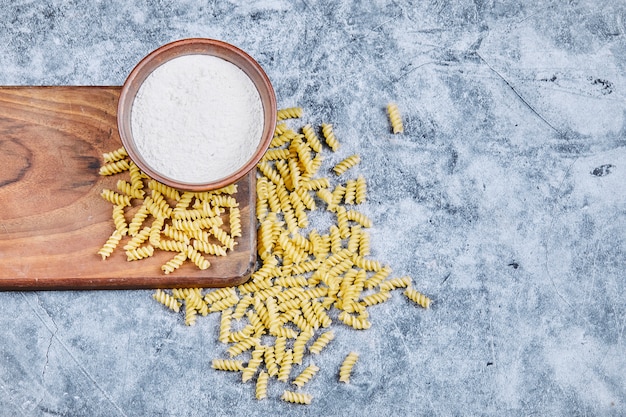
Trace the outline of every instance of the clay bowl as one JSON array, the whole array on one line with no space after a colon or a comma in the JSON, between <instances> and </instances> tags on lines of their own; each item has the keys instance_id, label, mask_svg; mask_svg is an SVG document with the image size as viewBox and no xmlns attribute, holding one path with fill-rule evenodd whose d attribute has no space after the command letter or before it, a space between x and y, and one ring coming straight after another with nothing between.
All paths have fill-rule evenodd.
<instances>
[{"instance_id":1,"label":"clay bowl","mask_svg":"<svg viewBox=\"0 0 626 417\"><path fill-rule=\"evenodd\" d=\"M162 46L152 52L140 61L131 72L127 78L122 88L118 105L117 123L122 143L130 157L141 170L153 179L175 188L187 191L205 191L218 189L236 182L243 177L253 169L265 153L272 139L276 123L276 117L277 107L275 94L269 78L259 64L245 52L234 46L222 41L203 38L190 38L176 41ZM131 117L133 104L136 95L146 78L159 66L177 57L199 54L211 55L225 60L235 65L247 75L258 91L263 109L263 125L262 134L256 141L256 149L250 158L243 165L233 166L233 170L224 177L207 182L185 182L171 178L159 172L149 165L139 151L133 138ZM207 164L212 162L208 159Z\"/></svg>"}]
</instances>

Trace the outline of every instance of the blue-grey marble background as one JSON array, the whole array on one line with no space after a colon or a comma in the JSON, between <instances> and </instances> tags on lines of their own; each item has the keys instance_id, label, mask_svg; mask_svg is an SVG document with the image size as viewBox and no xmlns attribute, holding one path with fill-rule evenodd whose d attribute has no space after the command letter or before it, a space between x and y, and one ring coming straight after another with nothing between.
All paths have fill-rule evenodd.
<instances>
[{"instance_id":1,"label":"blue-grey marble background","mask_svg":"<svg viewBox=\"0 0 626 417\"><path fill-rule=\"evenodd\" d=\"M360 209L373 219L372 257L390 265L397 275L412 275L416 287L433 299L432 309L423 310L396 293L391 301L370 309L373 327L365 332L337 327L337 337L317 362L322 369L305 390L315 396L311 406L297 406L277 400L285 385L270 383L268 400L256 401L252 384L242 384L239 375L211 370L211 359L226 356L217 338L219 316L201 317L195 327L185 327L182 316L170 313L151 298L152 291L54 292L0 292L0 416L378 416L383 415L626 416L626 3L622 0L535 0L315 1L311 0L219 1L48 1L0 0L0 5L0 85L121 85L133 66L149 52L167 42L186 37L215 37L243 48L260 62L273 82L280 107L303 106L307 123L332 122L343 148L328 163L358 152L363 160L357 170L369 180L369 200ZM337 383L337 367L347 352L357 350L361 356L349 385ZM397 102L404 116L405 135L391 135L384 108L388 101Z\"/></svg>"}]
</instances>

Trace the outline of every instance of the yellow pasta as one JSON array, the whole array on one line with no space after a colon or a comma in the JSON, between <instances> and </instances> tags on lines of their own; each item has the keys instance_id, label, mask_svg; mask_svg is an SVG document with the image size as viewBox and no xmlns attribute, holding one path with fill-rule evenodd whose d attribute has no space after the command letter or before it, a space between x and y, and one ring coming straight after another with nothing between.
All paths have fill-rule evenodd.
<instances>
[{"instance_id":1,"label":"yellow pasta","mask_svg":"<svg viewBox=\"0 0 626 417\"><path fill-rule=\"evenodd\" d=\"M303 114L303 109L300 107L292 107L288 108L280 109L277 112L277 120L282 120L294 118L301 118Z\"/></svg>"},{"instance_id":2,"label":"yellow pasta","mask_svg":"<svg viewBox=\"0 0 626 417\"><path fill-rule=\"evenodd\" d=\"M403 133L404 131L401 115L397 105L394 103L389 103L387 106L387 111L392 130L394 134Z\"/></svg>"},{"instance_id":3,"label":"yellow pasta","mask_svg":"<svg viewBox=\"0 0 626 417\"><path fill-rule=\"evenodd\" d=\"M350 381L351 375L353 368L359 357L358 353L354 352L350 352L346 357L342 363L340 367L339 376L339 381L342 382L349 383Z\"/></svg>"},{"instance_id":4,"label":"yellow pasta","mask_svg":"<svg viewBox=\"0 0 626 417\"><path fill-rule=\"evenodd\" d=\"M291 349L287 349L284 354L280 363L280 368L277 377L278 381L287 382L292 368L293 360L293 354Z\"/></svg>"},{"instance_id":5,"label":"yellow pasta","mask_svg":"<svg viewBox=\"0 0 626 417\"><path fill-rule=\"evenodd\" d=\"M212 368L219 370L228 371L242 371L244 368L243 361L239 360L227 359L213 359L212 364Z\"/></svg>"},{"instance_id":6,"label":"yellow pasta","mask_svg":"<svg viewBox=\"0 0 626 417\"><path fill-rule=\"evenodd\" d=\"M333 171L338 175L345 173L349 169L357 165L360 161L360 156L356 154L352 154L354 155L349 156L338 163L334 166Z\"/></svg>"},{"instance_id":7,"label":"yellow pasta","mask_svg":"<svg viewBox=\"0 0 626 417\"><path fill-rule=\"evenodd\" d=\"M181 303L177 301L174 297L164 291L157 289L155 293L153 293L153 298L170 309L175 312L180 312Z\"/></svg>"},{"instance_id":8,"label":"yellow pasta","mask_svg":"<svg viewBox=\"0 0 626 417\"><path fill-rule=\"evenodd\" d=\"M304 393L296 392L285 390L282 395L281 398L283 401L298 404L311 404L312 400L312 395Z\"/></svg>"},{"instance_id":9,"label":"yellow pasta","mask_svg":"<svg viewBox=\"0 0 626 417\"><path fill-rule=\"evenodd\" d=\"M105 163L115 162L124 159L129 155L124 147L121 147L113 151L105 153L102 155Z\"/></svg>"},{"instance_id":10,"label":"yellow pasta","mask_svg":"<svg viewBox=\"0 0 626 417\"><path fill-rule=\"evenodd\" d=\"M364 227L368 228L372 227L373 223L367 216L362 213L355 210L347 210L346 215L347 213L348 220L353 221L354 221L360 224Z\"/></svg>"},{"instance_id":11,"label":"yellow pasta","mask_svg":"<svg viewBox=\"0 0 626 417\"><path fill-rule=\"evenodd\" d=\"M309 351L314 354L319 354L328 344L328 343L334 339L334 334L332 331L328 331L321 334L309 348Z\"/></svg>"},{"instance_id":12,"label":"yellow pasta","mask_svg":"<svg viewBox=\"0 0 626 417\"><path fill-rule=\"evenodd\" d=\"M114 205L112 212L112 218L113 218L116 230L118 230L122 236L126 235L128 232L128 225L124 213L124 206L120 205Z\"/></svg>"},{"instance_id":13,"label":"yellow pasta","mask_svg":"<svg viewBox=\"0 0 626 417\"><path fill-rule=\"evenodd\" d=\"M302 127L302 131L307 142L311 149L317 152L322 152L322 145L313 128L310 124L308 124Z\"/></svg>"},{"instance_id":14,"label":"yellow pasta","mask_svg":"<svg viewBox=\"0 0 626 417\"><path fill-rule=\"evenodd\" d=\"M119 230L115 229L100 250L98 252L102 257L103 261L110 256L122 238L123 237Z\"/></svg>"},{"instance_id":15,"label":"yellow pasta","mask_svg":"<svg viewBox=\"0 0 626 417\"><path fill-rule=\"evenodd\" d=\"M255 394L260 398L268 397L267 382L272 378L284 383L291 382L300 389L320 369L310 364L292 379L291 372L306 361L308 355L319 354L334 338L333 325L344 325L363 331L371 326L368 308L389 300L393 289L408 287L402 279L389 279L390 268L369 257L370 251L369 234L364 230L373 224L364 213L347 208L365 202L367 185L363 176L348 178L341 184L319 175L323 161L322 148L312 125L304 126L301 135L284 123L278 123L269 151L258 165L256 187L258 268L252 274L249 281L234 288L210 290L201 295L201 290L172 290L172 296L180 305L185 304L185 322L192 325L199 314L221 313L218 341L229 345L224 348L232 359L244 354L249 360L229 365L231 370L241 372L242 382L256 379ZM180 193L180 198L174 199L152 186L150 196L143 198L149 214L132 229L139 236L150 224L150 243L172 249L179 248L173 241L188 245L182 255L187 256L190 248L201 256L218 254L218 248L225 252L234 247L231 240L239 235L237 200L204 193ZM321 213L333 222L320 231L308 225L318 218L308 216L322 200L331 213ZM324 125L321 130L328 146L335 151L339 145L330 125ZM349 382L356 357L345 361L339 375L342 382ZM310 403L310 396L297 392L283 395L289 402ZM356 162L346 157L347 162L338 164L338 175L348 174ZM173 210L168 216L165 203ZM407 289L405 296L415 295Z\"/></svg>"},{"instance_id":16,"label":"yellow pasta","mask_svg":"<svg viewBox=\"0 0 626 417\"><path fill-rule=\"evenodd\" d=\"M167 262L161 266L161 268L165 274L169 274L173 272L180 267L187 258L187 254L184 252L180 252Z\"/></svg>"},{"instance_id":17,"label":"yellow pasta","mask_svg":"<svg viewBox=\"0 0 626 417\"><path fill-rule=\"evenodd\" d=\"M104 189L101 193L102 198L108 201L114 205L125 207L126 206L130 206L130 196L120 194L114 191L108 189Z\"/></svg>"},{"instance_id":18,"label":"yellow pasta","mask_svg":"<svg viewBox=\"0 0 626 417\"><path fill-rule=\"evenodd\" d=\"M139 199L143 198L145 194L143 190L138 188L134 188L132 184L124 180L118 180L117 185L117 189L122 193L132 198L139 198Z\"/></svg>"},{"instance_id":19,"label":"yellow pasta","mask_svg":"<svg viewBox=\"0 0 626 417\"><path fill-rule=\"evenodd\" d=\"M267 390L269 375L266 371L261 371L257 379L256 385L255 392L256 399L260 400L267 397Z\"/></svg>"},{"instance_id":20,"label":"yellow pasta","mask_svg":"<svg viewBox=\"0 0 626 417\"><path fill-rule=\"evenodd\" d=\"M310 381L313 376L318 372L320 368L313 364L308 366L294 379L293 384L299 387L299 388L303 387L306 383Z\"/></svg>"},{"instance_id":21,"label":"yellow pasta","mask_svg":"<svg viewBox=\"0 0 626 417\"><path fill-rule=\"evenodd\" d=\"M127 260L130 261L134 261L146 258L152 256L154 252L154 247L150 245L145 246L132 249L126 250Z\"/></svg>"},{"instance_id":22,"label":"yellow pasta","mask_svg":"<svg viewBox=\"0 0 626 417\"><path fill-rule=\"evenodd\" d=\"M107 176L117 174L121 172L129 170L130 166L128 160L124 159L109 163L105 165L101 166L99 173L100 175Z\"/></svg>"},{"instance_id":23,"label":"yellow pasta","mask_svg":"<svg viewBox=\"0 0 626 417\"><path fill-rule=\"evenodd\" d=\"M404 293L405 296L417 304L424 308L430 308L431 301L428 297L416 290L408 286Z\"/></svg>"},{"instance_id":24,"label":"yellow pasta","mask_svg":"<svg viewBox=\"0 0 626 417\"><path fill-rule=\"evenodd\" d=\"M322 129L322 132L325 139L326 143L331 149L331 150L335 152L338 151L340 145L339 144L338 140L337 140L331 124L323 124L321 125Z\"/></svg>"},{"instance_id":25,"label":"yellow pasta","mask_svg":"<svg viewBox=\"0 0 626 417\"><path fill-rule=\"evenodd\" d=\"M405 288L410 286L412 279L408 276L403 276L405 277L393 278L388 280L381 283L379 286L380 291L389 291L398 288Z\"/></svg>"}]
</instances>

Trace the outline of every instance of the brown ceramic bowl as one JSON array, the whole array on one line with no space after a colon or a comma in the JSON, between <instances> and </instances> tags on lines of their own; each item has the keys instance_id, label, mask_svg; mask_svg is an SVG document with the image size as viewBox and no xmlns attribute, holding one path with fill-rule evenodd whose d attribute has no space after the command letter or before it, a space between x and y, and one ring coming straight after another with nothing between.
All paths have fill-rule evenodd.
<instances>
[{"instance_id":1,"label":"brown ceramic bowl","mask_svg":"<svg viewBox=\"0 0 626 417\"><path fill-rule=\"evenodd\" d=\"M175 41L160 47L142 59L130 73L122 88L118 105L117 123L121 140L130 157L142 171L156 180L175 188L190 191L204 191L217 189L236 182L252 170L263 156L269 146L275 129L277 107L275 94L269 78L257 62L245 52L238 48L222 41L202 38L193 38ZM261 137L258 138L256 149L251 158L242 166L233 168L233 172L224 177L211 182L203 183L193 183L177 181L158 172L148 164L139 152L133 138L131 118L134 99L143 82L156 68L170 60L181 56L198 54L210 55L221 58L237 66L250 78L259 93L263 109L264 124Z\"/></svg>"}]
</instances>

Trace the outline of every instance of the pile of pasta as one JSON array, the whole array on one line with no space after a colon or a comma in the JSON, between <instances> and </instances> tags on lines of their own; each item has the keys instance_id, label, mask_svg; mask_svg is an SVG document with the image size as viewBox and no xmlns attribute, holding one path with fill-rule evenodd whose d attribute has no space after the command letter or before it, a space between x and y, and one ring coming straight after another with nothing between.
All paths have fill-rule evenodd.
<instances>
[{"instance_id":1,"label":"pile of pasta","mask_svg":"<svg viewBox=\"0 0 626 417\"><path fill-rule=\"evenodd\" d=\"M122 242L128 261L136 261L153 256L156 250L172 252L174 256L160 267L165 275L174 272L186 261L191 262L203 271L211 266L205 255L224 256L235 248L237 238L241 236L241 225L239 205L235 197L237 190L236 184L209 192L182 192L148 177L128 157L127 151L123 147L103 155L104 163L100 169L100 174L108 176L128 172L128 178L117 180L117 190L106 189L102 190L101 196L112 204L112 216L115 227L111 235L98 252L105 261Z\"/></svg>"},{"instance_id":2,"label":"pile of pasta","mask_svg":"<svg viewBox=\"0 0 626 417\"><path fill-rule=\"evenodd\" d=\"M288 119L302 117L302 108L296 107L278 111L278 122L270 148L258 165L256 213L258 220L258 268L247 283L238 286L211 290L193 289L157 290L153 297L173 310L178 312L184 302L186 324L193 324L198 314L221 313L218 340L228 345L226 351L227 357L214 359L212 365L215 369L240 373L242 382L255 382L256 399L266 398L270 377L290 385L280 398L285 401L300 404L310 404L313 396L303 390L320 369L313 361L335 338L333 327L338 325L360 330L368 329L372 325L368 307L390 300L393 291L399 289L412 301L425 308L430 306L431 300L414 288L410 276L393 277L389 266L370 258L370 236L367 230L373 222L356 207L367 200L367 185L364 177L346 178L360 160L359 155L350 155L335 165L327 175L320 175L325 147L338 152L340 145L330 124L321 124L321 140L315 128L308 124L298 129L290 128ZM327 210L335 220L326 231L318 230L308 217L315 210ZM352 370L358 358L358 352L349 352L338 371L339 381L349 383Z\"/></svg>"}]
</instances>

